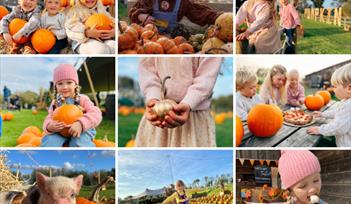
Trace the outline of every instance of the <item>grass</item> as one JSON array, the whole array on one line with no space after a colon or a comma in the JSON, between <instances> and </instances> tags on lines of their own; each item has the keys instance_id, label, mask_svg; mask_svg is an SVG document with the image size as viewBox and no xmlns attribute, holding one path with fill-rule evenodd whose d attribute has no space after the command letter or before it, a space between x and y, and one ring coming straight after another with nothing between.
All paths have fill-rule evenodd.
<instances>
[{"instance_id":1,"label":"grass","mask_svg":"<svg viewBox=\"0 0 351 204\"><path fill-rule=\"evenodd\" d=\"M100 198L104 197L112 199L115 199L115 185L110 185L112 184L108 185L107 184L106 190L100 192ZM96 187L97 186L82 186L82 187L79 194L80 197L89 198L92 194Z\"/></svg>"},{"instance_id":2,"label":"grass","mask_svg":"<svg viewBox=\"0 0 351 204\"><path fill-rule=\"evenodd\" d=\"M118 4L118 16L120 20L130 21L127 19L129 19L128 16L128 12L127 5L123 4L119 1Z\"/></svg>"},{"instance_id":3,"label":"grass","mask_svg":"<svg viewBox=\"0 0 351 204\"><path fill-rule=\"evenodd\" d=\"M36 126L42 129L43 124L44 120L47 115L47 111L39 111L37 115L32 114L31 110L23 110L21 111L13 111L14 119L10 121L3 121L3 128L2 135L0 138L0 146L7 147L12 147L16 146L16 141L17 137L21 135L22 131L29 126ZM115 121L103 119L102 123L96 128L97 134L95 138L98 139L103 139L105 134L107 134L109 141L115 141ZM4 110L3 113L7 113Z\"/></svg>"},{"instance_id":4,"label":"grass","mask_svg":"<svg viewBox=\"0 0 351 204\"><path fill-rule=\"evenodd\" d=\"M297 42L297 50L298 54L346 54L350 53L351 47L351 33L349 32L343 31L343 27L328 24L306 19L302 19L302 23L305 29L305 34L303 38L299 38Z\"/></svg>"},{"instance_id":5,"label":"grass","mask_svg":"<svg viewBox=\"0 0 351 204\"><path fill-rule=\"evenodd\" d=\"M119 139L118 137L119 145L119 147L124 147L128 141L129 140L136 135L139 123L141 119L142 115L131 114L127 116L123 116L119 115L118 130ZM216 138L217 146L220 147L232 147L233 145L233 120L227 119L226 119L224 123L219 125L216 125Z\"/></svg>"}]
</instances>

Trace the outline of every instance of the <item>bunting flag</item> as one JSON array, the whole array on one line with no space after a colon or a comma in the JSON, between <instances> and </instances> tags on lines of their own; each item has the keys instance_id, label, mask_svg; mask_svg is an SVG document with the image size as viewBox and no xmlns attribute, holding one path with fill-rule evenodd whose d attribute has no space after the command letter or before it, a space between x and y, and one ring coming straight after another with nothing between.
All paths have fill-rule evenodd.
<instances>
[{"instance_id":1,"label":"bunting flag","mask_svg":"<svg viewBox=\"0 0 351 204\"><path fill-rule=\"evenodd\" d=\"M270 165L271 161L272 160L266 160L268 167Z\"/></svg>"},{"instance_id":2,"label":"bunting flag","mask_svg":"<svg viewBox=\"0 0 351 204\"><path fill-rule=\"evenodd\" d=\"M243 164L244 166L245 159L239 159L239 160L242 166Z\"/></svg>"},{"instance_id":3,"label":"bunting flag","mask_svg":"<svg viewBox=\"0 0 351 204\"><path fill-rule=\"evenodd\" d=\"M254 159L250 159L250 162L253 167L255 160Z\"/></svg>"},{"instance_id":4,"label":"bunting flag","mask_svg":"<svg viewBox=\"0 0 351 204\"><path fill-rule=\"evenodd\" d=\"M259 160L259 163L262 165L264 165L264 160Z\"/></svg>"}]
</instances>

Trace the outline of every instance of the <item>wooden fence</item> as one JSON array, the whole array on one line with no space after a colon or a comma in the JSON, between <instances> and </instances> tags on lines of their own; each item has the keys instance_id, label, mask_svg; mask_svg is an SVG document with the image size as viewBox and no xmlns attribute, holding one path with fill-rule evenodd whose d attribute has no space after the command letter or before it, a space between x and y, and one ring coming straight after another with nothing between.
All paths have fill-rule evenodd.
<instances>
[{"instance_id":1,"label":"wooden fence","mask_svg":"<svg viewBox=\"0 0 351 204\"><path fill-rule=\"evenodd\" d=\"M304 13L304 18L309 19L329 24L331 24L339 26L343 26L345 31L350 31L351 25L351 18L345 17L342 16L342 8L305 8Z\"/></svg>"}]
</instances>

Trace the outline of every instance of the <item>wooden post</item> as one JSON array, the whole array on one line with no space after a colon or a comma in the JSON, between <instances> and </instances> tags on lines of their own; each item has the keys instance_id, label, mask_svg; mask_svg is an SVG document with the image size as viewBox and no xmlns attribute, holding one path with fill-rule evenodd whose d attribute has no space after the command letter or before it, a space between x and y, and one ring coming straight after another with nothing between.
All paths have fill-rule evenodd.
<instances>
[{"instance_id":1,"label":"wooden post","mask_svg":"<svg viewBox=\"0 0 351 204\"><path fill-rule=\"evenodd\" d=\"M339 10L338 21L338 25L341 26L342 26L342 7L340 7Z\"/></svg>"},{"instance_id":2,"label":"wooden post","mask_svg":"<svg viewBox=\"0 0 351 204\"><path fill-rule=\"evenodd\" d=\"M334 25L337 25L337 22L338 10L337 8L334 8Z\"/></svg>"},{"instance_id":3,"label":"wooden post","mask_svg":"<svg viewBox=\"0 0 351 204\"><path fill-rule=\"evenodd\" d=\"M92 80L89 72L88 67L86 63L86 61L83 62L84 67L87 77L89 83L94 99L95 103L97 107L100 107L97 99L96 94Z\"/></svg>"},{"instance_id":4,"label":"wooden post","mask_svg":"<svg viewBox=\"0 0 351 204\"><path fill-rule=\"evenodd\" d=\"M328 8L327 21L328 24L332 23L331 22L331 8Z\"/></svg>"},{"instance_id":5,"label":"wooden post","mask_svg":"<svg viewBox=\"0 0 351 204\"><path fill-rule=\"evenodd\" d=\"M324 8L320 8L319 10L320 14L320 22L324 22Z\"/></svg>"}]
</instances>

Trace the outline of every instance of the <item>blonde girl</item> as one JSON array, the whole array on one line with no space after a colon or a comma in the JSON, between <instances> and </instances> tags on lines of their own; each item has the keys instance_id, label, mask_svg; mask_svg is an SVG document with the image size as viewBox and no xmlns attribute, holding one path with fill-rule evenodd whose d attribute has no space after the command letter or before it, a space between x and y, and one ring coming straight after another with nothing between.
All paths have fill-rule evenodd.
<instances>
[{"instance_id":1,"label":"blonde girl","mask_svg":"<svg viewBox=\"0 0 351 204\"><path fill-rule=\"evenodd\" d=\"M107 15L114 23L115 19L108 13L100 0L76 0L75 6L71 7L68 11L65 26L67 35L69 40L72 41L72 47L74 52L82 54L115 54L115 29L107 30L98 30L94 28L87 29L84 23L90 16L97 13Z\"/></svg>"},{"instance_id":2,"label":"blonde girl","mask_svg":"<svg viewBox=\"0 0 351 204\"><path fill-rule=\"evenodd\" d=\"M294 69L292 70L290 70L287 75L288 82L287 89L287 104L291 106L296 107L303 105L305 100L305 92L304 88L299 82L299 74L298 70Z\"/></svg>"},{"instance_id":3,"label":"blonde girl","mask_svg":"<svg viewBox=\"0 0 351 204\"><path fill-rule=\"evenodd\" d=\"M287 71L285 67L281 65L274 65L270 70L267 75L261 87L259 94L264 103L271 104L275 104L281 106L285 105L287 101L286 84L287 75Z\"/></svg>"},{"instance_id":4,"label":"blonde girl","mask_svg":"<svg viewBox=\"0 0 351 204\"><path fill-rule=\"evenodd\" d=\"M178 180L175 182L175 186L176 192L175 192L164 201L161 203L164 204L170 203L175 200L176 200L176 204L189 204L189 200L186 194L185 187L185 185L183 181L182 180Z\"/></svg>"}]
</instances>

